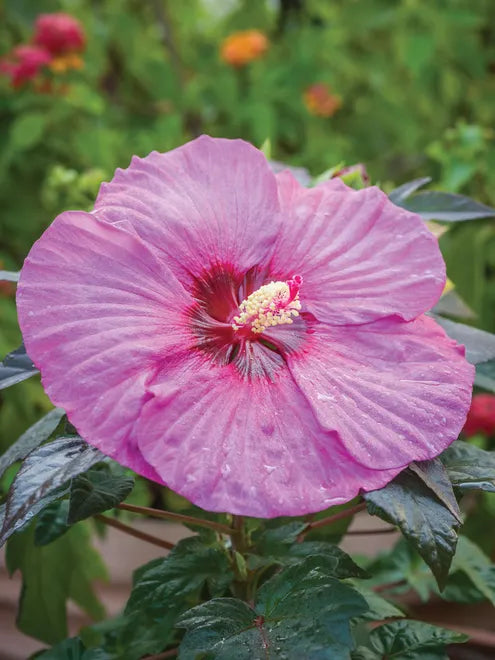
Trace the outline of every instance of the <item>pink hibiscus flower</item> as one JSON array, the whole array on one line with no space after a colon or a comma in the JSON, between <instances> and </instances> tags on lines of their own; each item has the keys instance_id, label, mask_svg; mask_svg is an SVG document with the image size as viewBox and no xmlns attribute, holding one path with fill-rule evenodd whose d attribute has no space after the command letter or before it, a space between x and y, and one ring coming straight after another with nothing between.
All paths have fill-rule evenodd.
<instances>
[{"instance_id":1,"label":"pink hibiscus flower","mask_svg":"<svg viewBox=\"0 0 495 660\"><path fill-rule=\"evenodd\" d=\"M177 491L204 509L264 517L305 514L352 499L359 491L382 487L412 461L434 458L456 438L463 425L470 402L473 368L464 358L464 353L425 312L438 300L444 286L445 270L436 240L418 216L394 206L377 187L354 191L337 179L308 190L287 171L274 175L262 153L245 142L202 137L171 152L133 159L129 169L117 171L111 183L102 185L93 213L72 210L61 214L33 247L23 267L18 292L19 317L28 352L40 370L47 393L55 404L62 407L84 438L121 463Z\"/></svg>"}]
</instances>

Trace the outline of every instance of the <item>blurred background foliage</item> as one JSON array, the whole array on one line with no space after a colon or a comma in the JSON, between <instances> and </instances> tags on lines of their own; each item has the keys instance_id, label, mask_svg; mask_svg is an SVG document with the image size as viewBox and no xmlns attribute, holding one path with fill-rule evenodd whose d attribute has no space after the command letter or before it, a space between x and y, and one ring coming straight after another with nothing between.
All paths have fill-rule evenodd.
<instances>
[{"instance_id":1,"label":"blurred background foliage","mask_svg":"<svg viewBox=\"0 0 495 660\"><path fill-rule=\"evenodd\" d=\"M6 55L20 44L31 42L38 14L64 11L78 19L87 38L76 66L48 66L35 78L13 88L7 74L0 81L0 269L19 270L30 246L58 213L67 208L91 208L101 181L110 179L116 166L126 167L132 155L171 149L203 132L216 136L241 137L261 146L269 138L273 159L308 168L314 176L337 164L365 163L372 180L387 190L417 176L432 176L434 187L471 196L487 204L495 205L495 157L493 119L495 100L495 4L494 0L74 0L4 0L0 5L0 55ZM460 295L475 312L474 324L495 331L495 223L491 220L457 224L440 239L450 275ZM49 404L34 382L1 395L0 423L9 435L0 439L0 451ZM14 304L14 286L4 282L0 289L0 353L4 354L20 343ZM258 31L246 37L235 32Z\"/></svg>"}]
</instances>

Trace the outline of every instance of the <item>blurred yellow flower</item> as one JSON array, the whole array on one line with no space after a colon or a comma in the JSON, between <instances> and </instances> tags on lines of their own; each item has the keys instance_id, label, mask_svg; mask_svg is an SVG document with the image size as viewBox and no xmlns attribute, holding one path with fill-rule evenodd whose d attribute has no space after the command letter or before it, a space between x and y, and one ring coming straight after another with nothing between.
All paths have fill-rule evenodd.
<instances>
[{"instance_id":1,"label":"blurred yellow flower","mask_svg":"<svg viewBox=\"0 0 495 660\"><path fill-rule=\"evenodd\" d=\"M242 67L253 60L261 58L267 50L269 43L267 37L261 32L257 30L248 30L231 33L222 43L220 51L221 60L233 67Z\"/></svg>"},{"instance_id":2,"label":"blurred yellow flower","mask_svg":"<svg viewBox=\"0 0 495 660\"><path fill-rule=\"evenodd\" d=\"M330 86L325 83L315 83L308 87L303 94L305 104L309 112L314 115L322 117L330 117L334 115L342 105L342 100L340 96L333 94Z\"/></svg>"}]
</instances>

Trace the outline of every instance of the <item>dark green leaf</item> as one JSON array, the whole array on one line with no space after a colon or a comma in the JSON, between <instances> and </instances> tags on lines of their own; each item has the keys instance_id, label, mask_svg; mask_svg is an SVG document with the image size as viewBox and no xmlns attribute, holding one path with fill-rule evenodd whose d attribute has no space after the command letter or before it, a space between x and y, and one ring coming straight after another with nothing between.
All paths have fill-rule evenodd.
<instances>
[{"instance_id":1,"label":"dark green leaf","mask_svg":"<svg viewBox=\"0 0 495 660\"><path fill-rule=\"evenodd\" d=\"M205 543L196 536L181 540L167 557L157 559L139 568L134 575L134 586L125 610L125 616L121 619L118 630L107 634L108 643L122 655L117 656L132 660L137 659L148 653L158 653L172 641L175 635L174 626L178 616L195 604L199 602L199 598L205 587L212 596L223 595L234 578L226 553L220 546ZM126 649L125 656L121 654L124 647Z\"/></svg>"},{"instance_id":2,"label":"dark green leaf","mask_svg":"<svg viewBox=\"0 0 495 660\"><path fill-rule=\"evenodd\" d=\"M91 583L94 579L106 579L106 572L99 556L91 546L89 533L83 524L78 524L52 543L41 547L34 544L34 525L8 540L6 557L8 570L11 574L18 570L22 571L23 585L17 620L17 624L21 631L49 644L57 643L67 637L66 603L69 598L73 600L94 618L104 617L104 611L93 591Z\"/></svg>"},{"instance_id":3,"label":"dark green leaf","mask_svg":"<svg viewBox=\"0 0 495 660\"><path fill-rule=\"evenodd\" d=\"M470 493L468 504L469 515L467 517L462 529L462 534L474 541L485 554L495 559L495 525L487 525L487 521L491 521L495 520L495 494L492 489L487 489L486 486L492 487L491 482L480 482L485 492L479 491L476 493Z\"/></svg>"},{"instance_id":4,"label":"dark green leaf","mask_svg":"<svg viewBox=\"0 0 495 660\"><path fill-rule=\"evenodd\" d=\"M67 532L70 528L67 522L69 503L68 499L53 501L41 511L36 520L34 541L37 546L47 545Z\"/></svg>"},{"instance_id":5,"label":"dark green leaf","mask_svg":"<svg viewBox=\"0 0 495 660\"><path fill-rule=\"evenodd\" d=\"M272 646L270 639L266 639L267 635L255 611L245 602L232 598L219 598L211 600L188 611L179 618L176 625L182 628L186 628L186 633L180 645L180 659L185 660L195 660L201 658L228 660L229 657L237 660L249 660L266 657L267 653L266 649ZM259 620L261 625L256 625Z\"/></svg>"},{"instance_id":6,"label":"dark green leaf","mask_svg":"<svg viewBox=\"0 0 495 660\"><path fill-rule=\"evenodd\" d=\"M293 522L274 528L261 529L252 536L255 544L254 550L255 554L249 556L248 564L251 569L273 564L277 564L286 566L300 562L303 558L319 555L332 576L341 579L352 577L367 578L368 574L362 569L342 550L336 545L323 541L311 541L297 542L296 540L300 533L306 528L307 524L302 522Z\"/></svg>"},{"instance_id":7,"label":"dark green leaf","mask_svg":"<svg viewBox=\"0 0 495 660\"><path fill-rule=\"evenodd\" d=\"M451 481L447 472L441 461L437 458L432 460L413 463L409 464L409 469L417 475L424 483L437 497L439 501L443 503L460 523L462 522L461 514L458 503L453 490Z\"/></svg>"},{"instance_id":8,"label":"dark green leaf","mask_svg":"<svg viewBox=\"0 0 495 660\"><path fill-rule=\"evenodd\" d=\"M0 536L0 544L4 543L7 538L41 510L48 503L47 499L69 480L84 471L103 458L103 454L96 449L86 444L80 437L61 437L32 451L24 461L16 476L8 494L4 521Z\"/></svg>"},{"instance_id":9,"label":"dark green leaf","mask_svg":"<svg viewBox=\"0 0 495 660\"><path fill-rule=\"evenodd\" d=\"M482 363L495 358L495 335L470 326L452 321L439 316L433 315L437 323L441 325L447 334L453 339L466 347L466 358L473 364Z\"/></svg>"},{"instance_id":10,"label":"dark green leaf","mask_svg":"<svg viewBox=\"0 0 495 660\"><path fill-rule=\"evenodd\" d=\"M359 647L352 655L353 660L397 660L449 660L445 650L446 645L465 642L468 638L466 635L418 621L408 620L398 620L378 627L370 632L370 648Z\"/></svg>"},{"instance_id":11,"label":"dark green leaf","mask_svg":"<svg viewBox=\"0 0 495 660\"><path fill-rule=\"evenodd\" d=\"M432 311L435 315L454 317L460 319L472 320L476 319L476 314L464 301L455 290L451 290L442 296L433 308Z\"/></svg>"},{"instance_id":12,"label":"dark green leaf","mask_svg":"<svg viewBox=\"0 0 495 660\"><path fill-rule=\"evenodd\" d=\"M134 478L123 475L112 475L102 470L91 470L76 477L71 483L70 506L67 522L72 523L112 508L124 500L131 491L134 485Z\"/></svg>"},{"instance_id":13,"label":"dark green leaf","mask_svg":"<svg viewBox=\"0 0 495 660\"><path fill-rule=\"evenodd\" d=\"M398 187L391 191L389 195L389 199L395 204L400 206L402 202L408 198L411 194L431 181L431 177L426 177L422 178L419 178L406 183Z\"/></svg>"},{"instance_id":14,"label":"dark green leaf","mask_svg":"<svg viewBox=\"0 0 495 660\"><path fill-rule=\"evenodd\" d=\"M196 537L182 539L174 548L168 556L151 562L137 570L135 575L133 589L126 607L126 613L149 607L154 609L168 608L172 599L180 599L200 590L207 583L212 596L223 593L233 578L233 574L230 568L227 556L220 546L206 544Z\"/></svg>"},{"instance_id":15,"label":"dark green leaf","mask_svg":"<svg viewBox=\"0 0 495 660\"><path fill-rule=\"evenodd\" d=\"M153 613L135 612L131 615L123 615L94 624L81 630L80 635L84 643L88 649L83 660L139 660L147 656L151 653L159 653L170 645L176 646L178 642L176 638L177 632L173 630L175 620L180 613L188 609L192 603L186 604L181 600L176 604L175 611L172 607L165 613L154 617Z\"/></svg>"},{"instance_id":16,"label":"dark green leaf","mask_svg":"<svg viewBox=\"0 0 495 660\"><path fill-rule=\"evenodd\" d=\"M304 658L308 660L348 660L352 643L349 620L364 613L367 608L366 601L351 587L331 577L326 567L316 558L309 558L296 565L285 569L266 582L258 592L258 598L254 608L239 600L228 598L213 599L188 611L178 619L177 625L187 630L180 647L180 657L186 660L192 660L205 654L207 658L246 660L269 657Z\"/></svg>"},{"instance_id":17,"label":"dark green leaf","mask_svg":"<svg viewBox=\"0 0 495 660\"><path fill-rule=\"evenodd\" d=\"M306 557L317 557L324 566L330 576L341 579L353 577L357 577L362 579L369 577L369 574L361 568L342 550L337 546L326 542L312 541L294 544L289 548L285 559L282 563L288 564L297 562Z\"/></svg>"},{"instance_id":18,"label":"dark green leaf","mask_svg":"<svg viewBox=\"0 0 495 660\"><path fill-rule=\"evenodd\" d=\"M445 451L444 451L440 457L446 468L449 478L454 486L463 490L479 489L491 492L495 492L495 452L488 452L466 442L456 441Z\"/></svg>"},{"instance_id":19,"label":"dark green leaf","mask_svg":"<svg viewBox=\"0 0 495 660\"><path fill-rule=\"evenodd\" d=\"M406 469L384 488L365 494L369 513L398 526L405 537L417 550L431 569L441 590L445 585L457 541L457 531L459 527L459 519L453 512L452 508L455 498L449 481L443 478L436 486L432 486L432 472L426 472L423 477L420 470L414 471ZM442 474L438 460L434 471ZM446 501L451 503L449 507L445 506Z\"/></svg>"},{"instance_id":20,"label":"dark green leaf","mask_svg":"<svg viewBox=\"0 0 495 660\"><path fill-rule=\"evenodd\" d=\"M459 570L452 573L450 573L447 585L441 595L442 599L452 602L463 603L474 603L486 600L485 596L477 589L473 583L465 573Z\"/></svg>"},{"instance_id":21,"label":"dark green leaf","mask_svg":"<svg viewBox=\"0 0 495 660\"><path fill-rule=\"evenodd\" d=\"M32 426L20 436L18 440L7 449L5 453L0 456L0 478L7 468L17 461L24 458L34 449L47 439L55 429L65 413L61 408L55 408Z\"/></svg>"},{"instance_id":22,"label":"dark green leaf","mask_svg":"<svg viewBox=\"0 0 495 660\"><path fill-rule=\"evenodd\" d=\"M367 588L389 585L386 590L380 593L401 594L413 590L417 592L422 601L427 601L432 591L436 593L436 582L430 570L418 554L406 540L402 537L391 550L381 554L372 560L366 569L371 573L372 577L366 585Z\"/></svg>"},{"instance_id":23,"label":"dark green leaf","mask_svg":"<svg viewBox=\"0 0 495 660\"><path fill-rule=\"evenodd\" d=\"M391 594L398 595L414 590L425 603L433 594L441 596L442 600L464 603L473 603L485 600L487 596L483 595L464 571L465 563L462 558L469 550L469 541L460 536L456 554L453 559L446 587L440 592L429 569L413 548L402 538L391 551L385 553L374 559L367 567L373 577L364 588L389 585L386 591L382 591L381 595ZM470 569L476 571L478 578L493 586L493 572L489 559L477 548L473 554L475 560ZM362 592L359 584L355 587Z\"/></svg>"},{"instance_id":24,"label":"dark green leaf","mask_svg":"<svg viewBox=\"0 0 495 660\"><path fill-rule=\"evenodd\" d=\"M307 523L299 521L295 521L275 527L262 527L255 531L252 536L252 540L258 553L262 555L271 555L275 556L281 553L285 553L290 546L296 541L300 533L307 527Z\"/></svg>"},{"instance_id":25,"label":"dark green leaf","mask_svg":"<svg viewBox=\"0 0 495 660\"><path fill-rule=\"evenodd\" d=\"M0 281L14 282L18 282L19 280L20 273L18 272L14 272L2 270L0 270Z\"/></svg>"},{"instance_id":26,"label":"dark green leaf","mask_svg":"<svg viewBox=\"0 0 495 660\"><path fill-rule=\"evenodd\" d=\"M252 537L253 548L248 559L248 565L252 569L277 563L282 563L281 558L287 558L290 547L296 540L299 534L307 527L307 523L294 521L274 527L263 526L253 532Z\"/></svg>"},{"instance_id":27,"label":"dark green leaf","mask_svg":"<svg viewBox=\"0 0 495 660\"><path fill-rule=\"evenodd\" d=\"M85 649L84 645L79 637L75 637L67 639L37 656L37 660L91 660L89 656L85 655Z\"/></svg>"},{"instance_id":28,"label":"dark green leaf","mask_svg":"<svg viewBox=\"0 0 495 660\"><path fill-rule=\"evenodd\" d=\"M495 359L489 361L483 362L476 365L475 385L489 391L495 392Z\"/></svg>"},{"instance_id":29,"label":"dark green leaf","mask_svg":"<svg viewBox=\"0 0 495 660\"><path fill-rule=\"evenodd\" d=\"M470 198L460 195L436 191L427 191L425 192L420 192L399 202L395 201L396 204L408 210L421 215L424 220L434 220L452 222L471 220L482 218L495 217L495 210Z\"/></svg>"},{"instance_id":30,"label":"dark green leaf","mask_svg":"<svg viewBox=\"0 0 495 660\"><path fill-rule=\"evenodd\" d=\"M37 369L27 354L24 346L23 346L8 354L0 364L0 390L9 387L22 381L38 373Z\"/></svg>"},{"instance_id":31,"label":"dark green leaf","mask_svg":"<svg viewBox=\"0 0 495 660\"><path fill-rule=\"evenodd\" d=\"M460 535L459 540L458 548L452 563L452 573L459 571L465 574L477 590L488 600L495 606L495 567L484 553L471 541L466 537Z\"/></svg>"},{"instance_id":32,"label":"dark green leaf","mask_svg":"<svg viewBox=\"0 0 495 660\"><path fill-rule=\"evenodd\" d=\"M374 591L365 587L357 580L352 580L350 582L366 601L368 605L368 610L360 618L367 620L373 621L405 616L403 612L396 607L396 606Z\"/></svg>"},{"instance_id":33,"label":"dark green leaf","mask_svg":"<svg viewBox=\"0 0 495 660\"><path fill-rule=\"evenodd\" d=\"M5 503L1 506L4 508L0 511L0 528L2 531L6 527L5 540L7 540L13 534L20 531L26 527L38 513L54 502L66 496L69 492L69 488L66 485L54 490L34 503L30 510L18 519L7 529L5 518L5 515L7 507Z\"/></svg>"}]
</instances>

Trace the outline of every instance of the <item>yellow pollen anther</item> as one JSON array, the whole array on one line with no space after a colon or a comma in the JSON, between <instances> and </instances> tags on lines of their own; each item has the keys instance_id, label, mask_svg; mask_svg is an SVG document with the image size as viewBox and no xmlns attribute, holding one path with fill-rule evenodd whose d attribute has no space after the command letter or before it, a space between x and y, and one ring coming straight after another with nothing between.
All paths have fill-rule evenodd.
<instances>
[{"instance_id":1,"label":"yellow pollen anther","mask_svg":"<svg viewBox=\"0 0 495 660\"><path fill-rule=\"evenodd\" d=\"M287 281L274 281L262 286L242 301L239 307L239 314L233 318L232 328L236 331L248 327L254 334L261 334L266 328L284 324L293 324L293 317L298 317L301 306L299 299L299 290L302 283L302 277L297 275Z\"/></svg>"}]
</instances>

